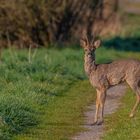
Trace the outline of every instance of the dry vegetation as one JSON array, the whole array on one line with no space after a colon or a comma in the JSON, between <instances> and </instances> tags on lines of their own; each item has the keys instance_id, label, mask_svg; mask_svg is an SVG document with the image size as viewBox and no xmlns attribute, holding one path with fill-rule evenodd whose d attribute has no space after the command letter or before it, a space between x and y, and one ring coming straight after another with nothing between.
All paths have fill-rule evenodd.
<instances>
[{"instance_id":1,"label":"dry vegetation","mask_svg":"<svg viewBox=\"0 0 140 140\"><path fill-rule=\"evenodd\" d=\"M29 47L31 44L34 48L37 44L41 45L45 45L49 43L60 42L78 38L78 40L82 30L84 28L88 30L100 30L105 24L107 30L107 25L111 25L112 30L116 30L114 27L115 23L117 23L117 17L116 13L118 8L117 5L118 5L117 0L112 0L111 2L108 0L86 0L88 1L82 0L43 0L11 0L13 1L5 0L1 0L0 3L0 47L15 45L21 48L24 47Z\"/></svg>"}]
</instances>

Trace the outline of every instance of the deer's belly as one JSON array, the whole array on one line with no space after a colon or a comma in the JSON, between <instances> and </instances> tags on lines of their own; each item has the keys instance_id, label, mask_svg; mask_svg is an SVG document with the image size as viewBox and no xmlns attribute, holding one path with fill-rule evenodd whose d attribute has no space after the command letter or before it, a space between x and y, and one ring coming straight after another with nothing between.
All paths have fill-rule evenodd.
<instances>
[{"instance_id":1,"label":"deer's belly","mask_svg":"<svg viewBox=\"0 0 140 140\"><path fill-rule=\"evenodd\" d=\"M108 81L110 85L116 85L120 83L125 81L125 74L121 73L116 73L118 74L111 74L107 76Z\"/></svg>"},{"instance_id":2,"label":"deer's belly","mask_svg":"<svg viewBox=\"0 0 140 140\"><path fill-rule=\"evenodd\" d=\"M122 74L118 74L120 75L102 75L98 76L100 75L95 76L95 75L92 77L90 77L90 82L92 85L93 86L96 88L106 88L106 89L110 87L111 86L116 85L120 83L125 81L125 76Z\"/></svg>"}]
</instances>

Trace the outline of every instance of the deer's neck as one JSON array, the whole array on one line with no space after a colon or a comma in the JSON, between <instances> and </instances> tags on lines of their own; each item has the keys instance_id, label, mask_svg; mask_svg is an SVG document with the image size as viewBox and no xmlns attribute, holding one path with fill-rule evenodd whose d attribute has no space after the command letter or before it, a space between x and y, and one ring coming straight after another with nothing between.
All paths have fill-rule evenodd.
<instances>
[{"instance_id":1,"label":"deer's neck","mask_svg":"<svg viewBox=\"0 0 140 140\"><path fill-rule=\"evenodd\" d=\"M85 54L85 59L84 57L85 61L85 64L84 65L85 71L88 76L90 75L92 71L96 70L95 58L95 54L89 55L91 54Z\"/></svg>"}]
</instances>

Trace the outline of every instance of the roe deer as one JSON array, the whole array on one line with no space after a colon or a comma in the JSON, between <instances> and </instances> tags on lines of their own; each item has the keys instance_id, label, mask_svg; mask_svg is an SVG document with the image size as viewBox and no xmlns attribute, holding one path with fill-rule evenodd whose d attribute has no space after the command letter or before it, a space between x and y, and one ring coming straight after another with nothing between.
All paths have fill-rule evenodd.
<instances>
[{"instance_id":1,"label":"roe deer","mask_svg":"<svg viewBox=\"0 0 140 140\"><path fill-rule=\"evenodd\" d=\"M105 105L106 93L107 89L114 85L116 85L123 82L127 82L127 83L132 89L136 94L136 102L129 116L132 117L133 117L137 107L139 105L140 101L140 61L132 59L120 60L114 61L110 63L106 64L96 64L95 59L95 51L100 45L100 40L98 40L92 39L92 41L88 39L87 35L86 35L81 38L80 43L83 48L85 53L84 60L85 61L84 66L86 74L87 74L90 81L91 85L95 87L97 92L96 105L96 111L94 120L93 124L95 124L99 125L103 123L104 103ZM101 112L99 116L101 118L98 120L99 109L101 109Z\"/></svg>"}]
</instances>

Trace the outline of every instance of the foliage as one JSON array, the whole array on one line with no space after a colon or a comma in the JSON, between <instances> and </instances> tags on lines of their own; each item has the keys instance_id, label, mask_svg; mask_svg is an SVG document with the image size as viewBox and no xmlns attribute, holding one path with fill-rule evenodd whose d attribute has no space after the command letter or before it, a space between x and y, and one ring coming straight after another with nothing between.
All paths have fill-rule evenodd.
<instances>
[{"instance_id":1,"label":"foliage","mask_svg":"<svg viewBox=\"0 0 140 140\"><path fill-rule=\"evenodd\" d=\"M99 1L95 0L86 0L88 1L80 0L50 0L52 1L46 0L11 0L13 1L5 0L1 0L0 3L0 43L1 47L15 45L20 48L25 47L30 47L28 46L36 47L38 43L40 45L45 45L49 43L55 42L53 41L58 41L58 42L67 40L71 38L77 38L81 35L81 31L84 28L91 30L96 19L101 20L109 18L114 12L113 8L112 3L116 1L114 0L111 2L108 0L108 5L112 4L111 6L105 6L102 0ZM108 14L103 14L105 10L106 10ZM111 16L115 18L115 15Z\"/></svg>"}]
</instances>

